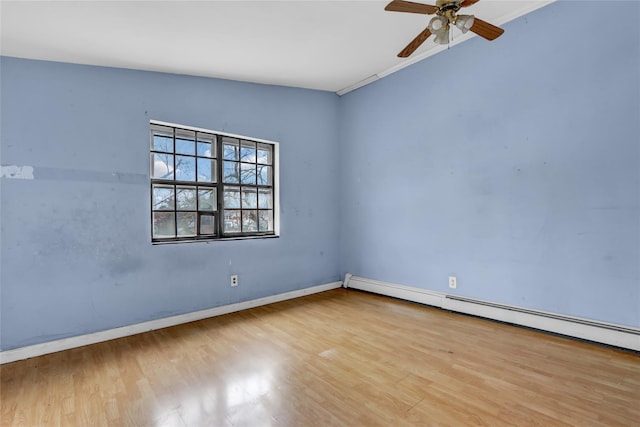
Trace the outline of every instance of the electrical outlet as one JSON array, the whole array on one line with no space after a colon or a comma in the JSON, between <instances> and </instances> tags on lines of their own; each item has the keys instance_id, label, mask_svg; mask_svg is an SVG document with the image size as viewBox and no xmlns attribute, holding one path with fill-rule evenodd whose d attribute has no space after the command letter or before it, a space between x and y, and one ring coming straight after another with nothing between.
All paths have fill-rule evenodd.
<instances>
[{"instance_id":1,"label":"electrical outlet","mask_svg":"<svg viewBox=\"0 0 640 427\"><path fill-rule=\"evenodd\" d=\"M235 287L238 286L238 276L236 275L231 275L230 278L230 285L231 287Z\"/></svg>"},{"instance_id":2,"label":"electrical outlet","mask_svg":"<svg viewBox=\"0 0 640 427\"><path fill-rule=\"evenodd\" d=\"M449 288L456 289L457 287L457 280L456 276L449 276L448 281Z\"/></svg>"}]
</instances>

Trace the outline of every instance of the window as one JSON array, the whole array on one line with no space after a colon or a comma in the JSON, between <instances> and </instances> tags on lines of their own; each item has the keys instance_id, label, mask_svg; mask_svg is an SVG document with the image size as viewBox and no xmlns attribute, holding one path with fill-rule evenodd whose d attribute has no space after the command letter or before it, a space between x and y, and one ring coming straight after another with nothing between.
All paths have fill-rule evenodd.
<instances>
[{"instance_id":1,"label":"window","mask_svg":"<svg viewBox=\"0 0 640 427\"><path fill-rule=\"evenodd\" d=\"M277 143L154 121L151 124L150 151L151 155L151 201L152 241L157 243L164 242L276 236L278 231Z\"/></svg>"}]
</instances>

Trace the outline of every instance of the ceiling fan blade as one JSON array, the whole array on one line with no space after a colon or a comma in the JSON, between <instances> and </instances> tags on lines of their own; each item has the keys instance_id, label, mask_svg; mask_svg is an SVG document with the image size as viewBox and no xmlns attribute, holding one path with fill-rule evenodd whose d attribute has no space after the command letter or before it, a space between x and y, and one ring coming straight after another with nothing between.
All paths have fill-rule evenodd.
<instances>
[{"instance_id":1,"label":"ceiling fan blade","mask_svg":"<svg viewBox=\"0 0 640 427\"><path fill-rule=\"evenodd\" d=\"M385 10L390 11L403 12L423 14L435 14L439 9L435 6L407 1L401 0L392 0L385 8Z\"/></svg>"},{"instance_id":2,"label":"ceiling fan blade","mask_svg":"<svg viewBox=\"0 0 640 427\"><path fill-rule=\"evenodd\" d=\"M478 18L474 18L474 23L470 29L473 32L488 40L493 40L497 38L504 33L504 29L500 28Z\"/></svg>"},{"instance_id":3,"label":"ceiling fan blade","mask_svg":"<svg viewBox=\"0 0 640 427\"><path fill-rule=\"evenodd\" d=\"M480 0L464 0L460 3L460 7L466 7L471 6L479 1Z\"/></svg>"},{"instance_id":4,"label":"ceiling fan blade","mask_svg":"<svg viewBox=\"0 0 640 427\"><path fill-rule=\"evenodd\" d=\"M401 58L405 58L409 56L431 35L431 31L427 28L423 31L410 42L397 56Z\"/></svg>"}]
</instances>

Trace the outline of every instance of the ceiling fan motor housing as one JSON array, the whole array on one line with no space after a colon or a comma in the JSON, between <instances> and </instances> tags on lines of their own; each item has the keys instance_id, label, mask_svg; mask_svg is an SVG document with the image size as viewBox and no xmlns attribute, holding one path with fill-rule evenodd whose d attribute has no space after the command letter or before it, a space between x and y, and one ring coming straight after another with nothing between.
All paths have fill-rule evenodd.
<instances>
[{"instance_id":1,"label":"ceiling fan motor housing","mask_svg":"<svg viewBox=\"0 0 640 427\"><path fill-rule=\"evenodd\" d=\"M439 0L436 4L438 8L436 14L440 16L444 16L449 22L455 25L457 17L456 14L461 8L461 1L455 1Z\"/></svg>"},{"instance_id":2,"label":"ceiling fan motor housing","mask_svg":"<svg viewBox=\"0 0 640 427\"><path fill-rule=\"evenodd\" d=\"M453 0L439 0L435 3L441 13L445 13L447 11L453 11L454 13L458 11L461 7L461 1Z\"/></svg>"}]
</instances>

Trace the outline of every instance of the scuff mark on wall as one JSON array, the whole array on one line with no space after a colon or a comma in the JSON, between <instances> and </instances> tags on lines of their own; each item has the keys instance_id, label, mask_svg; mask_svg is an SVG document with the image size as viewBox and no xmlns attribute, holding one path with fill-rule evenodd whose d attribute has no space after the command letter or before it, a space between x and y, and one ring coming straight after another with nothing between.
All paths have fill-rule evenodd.
<instances>
[{"instance_id":1,"label":"scuff mark on wall","mask_svg":"<svg viewBox=\"0 0 640 427\"><path fill-rule=\"evenodd\" d=\"M16 179L68 181L102 182L126 184L145 184L149 176L145 174L133 173L95 171L46 167L37 167L37 171L33 166L2 165L1 170L0 177L5 178L14 178Z\"/></svg>"},{"instance_id":2,"label":"scuff mark on wall","mask_svg":"<svg viewBox=\"0 0 640 427\"><path fill-rule=\"evenodd\" d=\"M3 165L0 170L0 177L4 178L27 179L34 180L33 170L35 169L31 166L4 165Z\"/></svg>"},{"instance_id":3,"label":"scuff mark on wall","mask_svg":"<svg viewBox=\"0 0 640 427\"><path fill-rule=\"evenodd\" d=\"M113 172L58 168L48 167L38 167L37 172L37 179L42 180L89 182L117 183L122 184L146 184L148 180L148 175L136 173Z\"/></svg>"}]
</instances>

